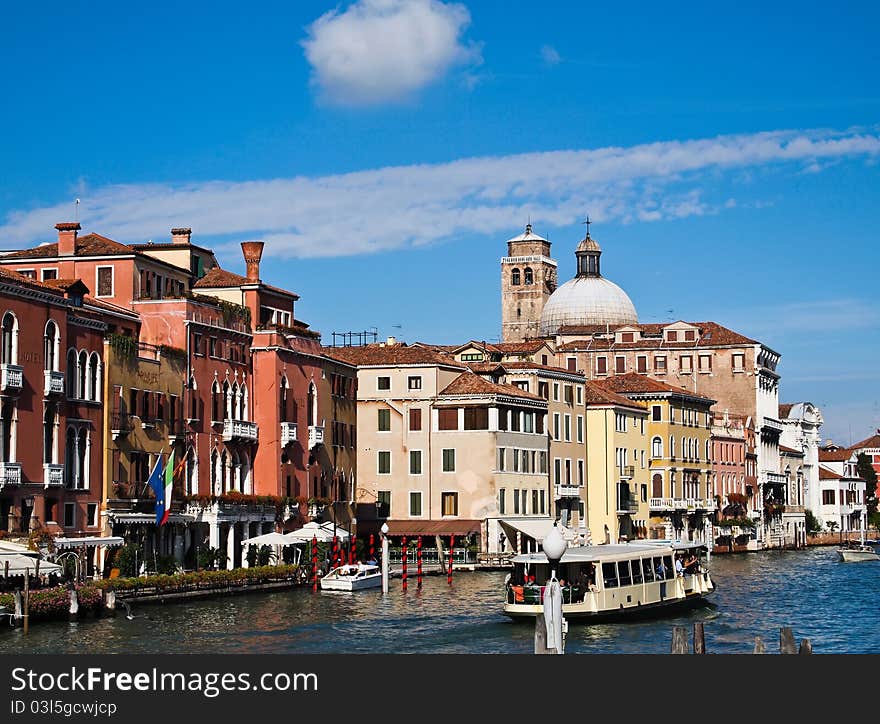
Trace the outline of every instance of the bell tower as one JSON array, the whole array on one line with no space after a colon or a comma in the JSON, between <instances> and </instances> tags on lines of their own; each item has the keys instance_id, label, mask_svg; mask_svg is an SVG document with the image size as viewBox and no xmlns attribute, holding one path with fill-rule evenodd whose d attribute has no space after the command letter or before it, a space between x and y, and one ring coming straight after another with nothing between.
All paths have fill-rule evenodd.
<instances>
[{"instance_id":1,"label":"bell tower","mask_svg":"<svg viewBox=\"0 0 880 724\"><path fill-rule=\"evenodd\" d=\"M502 342L516 342L538 337L541 315L545 304L557 286L557 262L550 257L551 242L533 233L530 222L523 234L508 240L508 255L501 260Z\"/></svg>"}]
</instances>

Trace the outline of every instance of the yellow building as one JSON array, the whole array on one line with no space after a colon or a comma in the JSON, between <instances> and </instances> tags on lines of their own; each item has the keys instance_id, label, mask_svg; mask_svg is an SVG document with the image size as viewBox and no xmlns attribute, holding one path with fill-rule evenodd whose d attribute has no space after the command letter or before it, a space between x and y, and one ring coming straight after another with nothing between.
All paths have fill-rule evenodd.
<instances>
[{"instance_id":1,"label":"yellow building","mask_svg":"<svg viewBox=\"0 0 880 724\"><path fill-rule=\"evenodd\" d=\"M648 502L650 511L649 538L677 538L707 542L713 541L710 516L716 507L712 485L711 444L712 418L710 410L716 401L639 374L616 375L595 384L646 406L647 415L650 485Z\"/></svg>"},{"instance_id":2,"label":"yellow building","mask_svg":"<svg viewBox=\"0 0 880 724\"><path fill-rule=\"evenodd\" d=\"M587 506L586 517L591 539L594 544L608 543L647 537L649 462L647 452L648 429L646 408L641 404L606 389L598 384L587 382L585 388L587 468L586 489Z\"/></svg>"}]
</instances>

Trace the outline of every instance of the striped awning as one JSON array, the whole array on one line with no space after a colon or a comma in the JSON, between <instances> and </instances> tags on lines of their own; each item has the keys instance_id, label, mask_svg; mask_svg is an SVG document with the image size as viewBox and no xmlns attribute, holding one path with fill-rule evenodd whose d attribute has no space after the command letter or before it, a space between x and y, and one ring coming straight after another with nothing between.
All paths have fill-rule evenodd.
<instances>
[{"instance_id":1,"label":"striped awning","mask_svg":"<svg viewBox=\"0 0 880 724\"><path fill-rule=\"evenodd\" d=\"M454 520L426 521L396 520L388 520L389 536L438 536L464 536L480 533L482 521L478 520L468 520L456 519Z\"/></svg>"}]
</instances>

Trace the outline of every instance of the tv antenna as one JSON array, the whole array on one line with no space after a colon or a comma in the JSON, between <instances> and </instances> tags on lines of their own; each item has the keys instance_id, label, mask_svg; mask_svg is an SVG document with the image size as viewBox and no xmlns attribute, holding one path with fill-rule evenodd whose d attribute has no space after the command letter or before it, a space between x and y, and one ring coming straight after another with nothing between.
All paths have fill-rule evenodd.
<instances>
[{"instance_id":1,"label":"tv antenna","mask_svg":"<svg viewBox=\"0 0 880 724\"><path fill-rule=\"evenodd\" d=\"M76 197L75 202L75 216L74 218L75 222L78 222L78 210L80 203L80 199Z\"/></svg>"}]
</instances>

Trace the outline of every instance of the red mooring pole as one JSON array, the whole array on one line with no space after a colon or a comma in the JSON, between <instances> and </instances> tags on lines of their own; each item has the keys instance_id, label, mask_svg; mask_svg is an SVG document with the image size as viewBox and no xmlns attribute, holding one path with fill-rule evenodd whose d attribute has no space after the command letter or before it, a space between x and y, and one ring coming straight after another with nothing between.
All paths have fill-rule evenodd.
<instances>
[{"instance_id":1,"label":"red mooring pole","mask_svg":"<svg viewBox=\"0 0 880 724\"><path fill-rule=\"evenodd\" d=\"M417 542L417 588L421 589L422 583L422 537L418 535Z\"/></svg>"},{"instance_id":2,"label":"red mooring pole","mask_svg":"<svg viewBox=\"0 0 880 724\"><path fill-rule=\"evenodd\" d=\"M451 585L452 583L453 561L453 556L455 536L453 534L450 539L450 545L448 563L447 579L447 583Z\"/></svg>"},{"instance_id":3,"label":"red mooring pole","mask_svg":"<svg viewBox=\"0 0 880 724\"><path fill-rule=\"evenodd\" d=\"M349 540L349 564L353 565L356 561L356 537L351 533Z\"/></svg>"},{"instance_id":4,"label":"red mooring pole","mask_svg":"<svg viewBox=\"0 0 880 724\"><path fill-rule=\"evenodd\" d=\"M317 541L316 536L313 536L312 543L312 570L313 590L317 590L318 584L318 579L317 572L318 568L317 561Z\"/></svg>"},{"instance_id":5,"label":"red mooring pole","mask_svg":"<svg viewBox=\"0 0 880 724\"><path fill-rule=\"evenodd\" d=\"M407 537L403 535L402 540L402 589L405 593L407 589Z\"/></svg>"},{"instance_id":6,"label":"red mooring pole","mask_svg":"<svg viewBox=\"0 0 880 724\"><path fill-rule=\"evenodd\" d=\"M369 559L374 561L375 557L374 538L374 534L370 534L369 539Z\"/></svg>"},{"instance_id":7,"label":"red mooring pole","mask_svg":"<svg viewBox=\"0 0 880 724\"><path fill-rule=\"evenodd\" d=\"M338 564L338 547L337 538L335 535L332 540L332 555L331 557L332 567L336 567Z\"/></svg>"}]
</instances>

